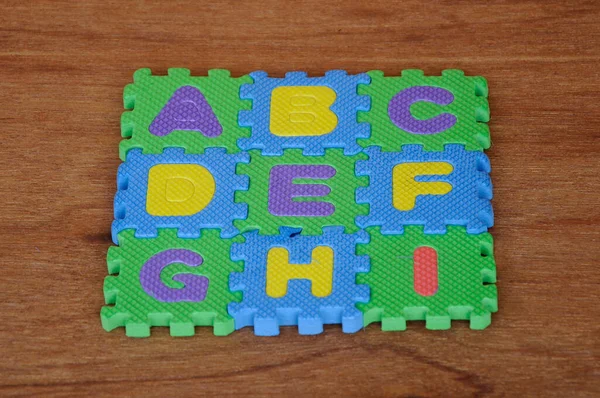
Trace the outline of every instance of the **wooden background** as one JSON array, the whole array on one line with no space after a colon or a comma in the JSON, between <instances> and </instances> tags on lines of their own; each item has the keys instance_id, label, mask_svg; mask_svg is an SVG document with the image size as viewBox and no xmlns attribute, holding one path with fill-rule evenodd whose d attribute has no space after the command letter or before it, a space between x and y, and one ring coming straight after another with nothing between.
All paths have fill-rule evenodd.
<instances>
[{"instance_id":1,"label":"wooden background","mask_svg":"<svg viewBox=\"0 0 600 398\"><path fill-rule=\"evenodd\" d=\"M403 396L600 396L599 214L600 172L600 1L587 1L399 1L160 1L2 1L0 9L0 396L196 396L200 395ZM225 338L215 338L210 328L199 328L195 338L170 338L166 329L154 329L152 339L127 339L122 329L107 334L99 325L106 252L109 246L122 105L122 90L138 67L149 67L161 75L171 66L187 67L199 75L214 67L228 68L237 76L262 68L279 77L286 71L300 69L315 74L342 67L354 73L379 68L392 75L408 68L420 68L430 75L452 67L489 79L493 147L488 153L492 161L496 216L495 239L500 309L487 331L471 331L465 322L455 322L451 331L428 331L417 321L404 333L382 333L377 324L353 335L344 335L338 326L331 326L320 336L299 336L294 328L285 328L279 338L256 338L248 328Z\"/></svg>"}]
</instances>

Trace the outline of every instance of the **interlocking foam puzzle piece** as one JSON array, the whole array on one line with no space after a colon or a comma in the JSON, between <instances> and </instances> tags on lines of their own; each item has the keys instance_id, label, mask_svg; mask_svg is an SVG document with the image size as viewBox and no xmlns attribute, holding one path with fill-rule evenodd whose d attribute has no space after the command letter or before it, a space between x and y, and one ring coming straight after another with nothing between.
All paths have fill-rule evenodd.
<instances>
[{"instance_id":1,"label":"interlocking foam puzzle piece","mask_svg":"<svg viewBox=\"0 0 600 398\"><path fill-rule=\"evenodd\" d=\"M383 71L371 71L367 73L371 78L370 84L359 86L359 94L371 96L371 109L367 112L359 112L358 121L371 123L371 136L364 139L359 139L359 143L364 146L381 146L383 151L396 151L406 144L422 144L426 150L443 150L445 144L462 144L469 150L480 150L489 148L490 144L489 128L485 122L489 121L488 88L486 79L480 76L468 77L460 70L444 70L441 76L425 76L422 70L405 70L398 76L384 76Z\"/></svg>"},{"instance_id":2,"label":"interlocking foam puzzle piece","mask_svg":"<svg viewBox=\"0 0 600 398\"><path fill-rule=\"evenodd\" d=\"M345 227L348 234L358 230L354 220L356 215L367 214L368 206L357 204L355 200L356 189L360 186L366 186L368 181L367 177L355 177L355 161L367 159L365 154L346 156L341 149L328 149L324 156L304 156L300 149L287 149L281 157L263 156L256 150L250 151L250 164L238 164L237 174L247 174L250 179L249 190L235 193L236 202L248 204L248 217L242 220L237 220L233 223L242 231L257 229L263 235L278 235L280 226L297 227L302 229L302 234L311 235L319 235L323 227L336 225Z\"/></svg>"},{"instance_id":3,"label":"interlocking foam puzzle piece","mask_svg":"<svg viewBox=\"0 0 600 398\"><path fill-rule=\"evenodd\" d=\"M122 230L132 228L136 230L135 237L155 237L159 228L177 228L179 236L185 238L199 238L201 228L220 228L222 237L231 237L239 233L233 225L233 220L246 218L248 210L247 205L233 201L235 191L248 189L248 177L237 175L235 171L237 164L250 161L247 153L227 154L225 148L207 148L204 154L191 155L185 154L183 148L166 148L162 154L152 155L144 155L140 149L129 150L126 162L119 167L117 180L118 190L114 202L115 219L112 226L113 241L117 244L117 234ZM201 197L196 205L196 209L207 206L196 212L180 207L174 209L186 215L169 216L170 206L177 202L178 198L169 199L170 192L168 184L176 180L189 180L184 171L177 170L171 180L162 179L163 187L156 188L154 196L148 196L149 186L149 177L156 166L164 165L199 165L204 170L211 174L214 179L214 191L211 198ZM206 186L179 186L172 184L177 191L173 193L186 199L194 193L206 195ZM156 195L164 190L164 200L157 202ZM157 172L156 179L164 178ZM181 191L189 188L189 193ZM149 207L153 214L148 213Z\"/></svg>"},{"instance_id":4,"label":"interlocking foam puzzle piece","mask_svg":"<svg viewBox=\"0 0 600 398\"><path fill-rule=\"evenodd\" d=\"M120 155L125 162L119 169L112 239L121 246L111 248L108 254L109 276L105 281L106 306L100 311L104 328L108 330L125 325L127 336L149 336L151 326L170 326L172 335L193 335L195 326L212 325L217 336L251 325L256 335L278 335L280 326L297 325L300 334L321 334L324 324L341 323L344 332L354 332L371 323L381 321L383 330L404 330L408 320L425 320L428 329L448 329L452 319L470 320L472 329L485 329L497 307L495 275L491 236L483 232L493 225L492 190L489 160L481 151L489 147L487 83L483 77L465 77L462 71L446 70L439 76L424 76L423 71L407 70L400 76L385 76L380 70L351 76L344 71L329 71L322 77L308 77L304 72L290 72L283 78L273 78L261 71L235 79L226 70L210 70L208 76L192 77L188 69L169 69L168 76L152 76L149 69L139 69L123 93L126 112L122 115Z\"/></svg>"},{"instance_id":5,"label":"interlocking foam puzzle piece","mask_svg":"<svg viewBox=\"0 0 600 398\"><path fill-rule=\"evenodd\" d=\"M122 136L127 138L120 143L120 158L125 161L127 152L133 148L142 148L144 153L158 154L168 147L184 147L187 153L194 154L203 153L206 147L223 147L230 153L238 152L237 139L249 136L249 130L237 125L238 111L250 108L251 103L240 99L239 92L241 84L253 82L249 76L232 78L229 71L217 69L209 70L207 76L191 76L188 69L170 68L167 76L152 76L150 69L140 69L134 73L134 83L126 86L124 92L124 107L133 110L122 113L121 124Z\"/></svg>"},{"instance_id":6,"label":"interlocking foam puzzle piece","mask_svg":"<svg viewBox=\"0 0 600 398\"><path fill-rule=\"evenodd\" d=\"M113 304L102 308L101 313L102 326L108 331L124 325L127 336L140 337L150 336L150 326L169 326L172 336L193 336L195 326L213 326L214 335L226 335L234 331L234 321L227 313L227 305L240 297L228 290L229 272L242 270L242 265L230 260L230 248L233 242L238 242L242 239L223 240L217 230L205 229L199 239L180 239L174 229L159 230L157 238L136 239L133 230L126 230L119 233L118 238L119 247L110 247L107 258L109 273L119 275L106 277L104 285L105 304Z\"/></svg>"},{"instance_id":7,"label":"interlocking foam puzzle piece","mask_svg":"<svg viewBox=\"0 0 600 398\"><path fill-rule=\"evenodd\" d=\"M370 243L358 245L358 253L370 256L371 266L369 273L357 275L357 283L368 284L371 289L370 302L357 305L364 313L364 322L365 326L373 322L382 322L382 330L406 330L406 321L415 320L425 320L427 329L448 329L451 325L451 320L470 320L471 329L483 329L491 323L491 313L497 311L497 293L496 286L490 283L496 282L496 269L493 254L493 237L487 233L476 235L467 233L463 227L448 227L448 232L443 235L426 235L420 226L407 226L402 235L383 235L377 227L366 229L370 236ZM415 291L424 288L416 285L415 268L415 250L422 247L434 249L437 254L437 289L420 294ZM430 280L422 280L421 283L431 284Z\"/></svg>"},{"instance_id":8,"label":"interlocking foam puzzle piece","mask_svg":"<svg viewBox=\"0 0 600 398\"><path fill-rule=\"evenodd\" d=\"M323 234L315 236L299 235L300 229L282 227L280 236L260 236L256 230L245 234L246 243L234 244L231 251L232 260L244 260L244 272L231 274L230 281L230 290L243 292L241 302L229 304L229 314L234 317L236 330L253 324L255 335L279 335L279 326L290 325L298 325L299 334L317 334L322 332L324 324L341 323L343 331L350 333L358 331L363 325L362 314L354 305L359 302L367 302L369 298L369 286L355 284L356 272L367 272L369 268L368 257L355 255L356 243L368 243L368 235L363 231L353 234L343 234L343 227L331 227L323 228ZM290 267L300 268L326 266L323 262L327 257L327 248L333 249L333 276L329 295L322 286L328 284L323 278L329 274L326 269L320 273L316 271L312 278L313 282L305 279L288 279L291 272ZM287 293L282 297L273 297L268 295L271 283L284 283L287 279ZM288 259L280 257L282 248L288 251L290 264L285 264ZM281 265L270 271L275 280L267 280L268 267ZM272 254L275 264L268 264L267 259ZM312 251L320 245L322 253ZM269 253L273 248L278 249L273 253ZM271 287L276 291L278 286Z\"/></svg>"},{"instance_id":9,"label":"interlocking foam puzzle piece","mask_svg":"<svg viewBox=\"0 0 600 398\"><path fill-rule=\"evenodd\" d=\"M369 83L370 79L367 74L349 75L343 70L333 70L325 73L325 77L309 77L303 72L288 72L284 78L269 78L266 72L260 71L249 73L255 83L242 85L240 93L241 99L252 99L252 110L239 112L239 124L251 128L251 138L241 138L237 143L242 150L259 149L263 155L279 155L287 148L300 148L308 155L322 155L326 148L343 148L345 153L350 155L358 153L361 149L357 142L357 138L367 138L369 134L369 124L357 122L357 112L369 110L370 97L357 95L357 85Z\"/></svg>"},{"instance_id":10,"label":"interlocking foam puzzle piece","mask_svg":"<svg viewBox=\"0 0 600 398\"><path fill-rule=\"evenodd\" d=\"M356 162L356 171L359 176L365 175L370 177L369 186L358 188L356 198L358 203L368 203L370 207L368 216L358 216L356 222L362 228L370 226L380 226L383 234L401 234L405 225L424 225L426 234L445 234L447 225L459 225L466 226L468 233L482 233L493 225L492 194L492 184L489 176L490 168L489 160L483 152L475 151L466 151L461 145L446 145L444 152L425 152L420 145L406 145L398 152L382 152L380 147L369 147L363 151L369 155L369 160ZM423 170L412 167L417 162ZM396 168L401 165L408 164L406 168Z\"/></svg>"}]
</instances>

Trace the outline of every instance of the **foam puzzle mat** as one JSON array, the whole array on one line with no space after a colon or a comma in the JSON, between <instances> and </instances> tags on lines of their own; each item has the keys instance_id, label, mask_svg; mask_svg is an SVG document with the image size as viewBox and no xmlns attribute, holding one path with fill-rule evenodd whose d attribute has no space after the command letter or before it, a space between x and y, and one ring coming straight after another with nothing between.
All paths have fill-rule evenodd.
<instances>
[{"instance_id":1,"label":"foam puzzle mat","mask_svg":"<svg viewBox=\"0 0 600 398\"><path fill-rule=\"evenodd\" d=\"M121 119L122 137L112 231L114 245L107 253L108 273L104 283L105 306L101 310L101 322L107 331L123 326L128 336L147 337L152 326L167 326L173 336L194 336L197 326L212 326L215 335L224 336L247 326L260 336L279 335L281 326L296 326L300 334L320 334L325 324L339 324L345 333L354 333L377 321L383 330L406 330L407 321L424 321L427 329L449 329L453 320L468 320L472 329L485 329L491 322L491 313L497 311L496 271L492 237L487 231L493 224L491 168L484 150L490 147L488 89L484 77L471 77L458 70L444 70L440 76L426 76L420 70L407 70L396 76L386 76L381 70L352 75L338 69L313 78L302 72L290 72L279 78L260 71L233 78L227 70L209 70L206 76L192 76L188 69L170 69L167 76L154 76L149 69L139 69L124 90L124 112Z\"/></svg>"}]
</instances>

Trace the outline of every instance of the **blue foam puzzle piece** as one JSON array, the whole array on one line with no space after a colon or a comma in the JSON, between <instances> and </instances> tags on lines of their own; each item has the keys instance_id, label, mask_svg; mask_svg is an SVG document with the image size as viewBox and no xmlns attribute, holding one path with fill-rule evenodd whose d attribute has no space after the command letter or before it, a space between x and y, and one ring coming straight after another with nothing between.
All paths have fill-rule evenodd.
<instances>
[{"instance_id":1,"label":"blue foam puzzle piece","mask_svg":"<svg viewBox=\"0 0 600 398\"><path fill-rule=\"evenodd\" d=\"M251 137L238 139L238 146L243 150L260 149L263 155L281 155L284 148L302 148L305 155L323 155L326 148L343 148L346 155L353 155L363 150L356 142L358 138L370 138L370 124L357 122L357 112L370 110L370 96L358 95L357 90L358 84L370 84L370 77L365 73L354 75L348 75L344 70L333 70L325 73L324 77L309 77L303 72L288 72L284 78L269 78L266 72L258 71L250 73L255 83L240 86L240 98L252 100L252 111L242 110L239 114L239 126L251 127ZM338 119L338 124L332 132L321 136L299 137L282 137L274 135L270 132L270 110L271 94L274 88L283 86L328 86L336 92L336 100L330 108L336 115Z\"/></svg>"},{"instance_id":2,"label":"blue foam puzzle piece","mask_svg":"<svg viewBox=\"0 0 600 398\"><path fill-rule=\"evenodd\" d=\"M248 176L236 175L235 171L237 163L249 163L248 153L227 154L225 148L208 148L204 154L193 155L185 154L183 148L166 148L161 155L142 154L142 150L137 148L128 151L126 162L119 166L117 180L118 190L114 200L114 220L112 226L112 238L114 243L118 245L117 234L124 229L135 229L135 236L141 238L156 237L158 228L177 228L179 238L198 238L202 228L221 228L221 236L225 238L236 236L239 232L233 225L233 219L246 219L248 211L247 205L233 201L235 191L248 189ZM146 210L146 199L149 169L158 164L198 164L209 170L215 179L216 187L214 197L207 207L194 215L186 216L151 216Z\"/></svg>"},{"instance_id":3,"label":"blue foam puzzle piece","mask_svg":"<svg viewBox=\"0 0 600 398\"><path fill-rule=\"evenodd\" d=\"M382 152L380 147L369 147L364 150L369 155L369 160L356 162L356 174L370 176L369 187L358 187L356 194L357 203L367 203L371 206L367 216L358 216L355 221L359 227L380 226L382 234L402 234L404 225L423 225L425 234L445 234L447 225L458 225L465 226L468 233L475 234L484 232L493 225L493 212L491 203L492 193L492 185L489 173L491 169L488 157L481 151L466 151L462 145L446 145L444 152L425 152L420 145L404 145L400 152ZM453 171L447 175L425 175L415 177L418 182L430 182L437 181L450 183L453 187L449 193L444 195L417 195L415 207L411 210L401 212L392 205L392 169L396 164L411 162L447 162L453 165Z\"/></svg>"},{"instance_id":4,"label":"blue foam puzzle piece","mask_svg":"<svg viewBox=\"0 0 600 398\"><path fill-rule=\"evenodd\" d=\"M322 235L316 236L296 235L301 229L281 226L279 236L260 236L256 230L245 234L245 243L232 244L231 257L234 261L243 260L245 265L243 273L232 273L230 277L230 291L242 291L242 302L229 304L228 311L235 321L236 330L246 326L254 326L255 335L278 335L280 326L298 325L299 334L317 334L323 332L323 324L341 323L344 333L354 333L363 327L363 314L354 306L358 302L369 302L369 286L355 283L357 272L369 272L369 258L365 256L357 256L355 251L357 243L368 243L369 237L365 230L354 234L344 234L344 227L324 227ZM299 279L289 281L286 296L278 298L269 297L266 293L266 262L268 251L273 247L282 247L288 249L291 263L304 264L310 263L312 250L317 246L330 246L334 252L333 286L331 294L325 297L316 297L311 294L311 281Z\"/></svg>"}]
</instances>

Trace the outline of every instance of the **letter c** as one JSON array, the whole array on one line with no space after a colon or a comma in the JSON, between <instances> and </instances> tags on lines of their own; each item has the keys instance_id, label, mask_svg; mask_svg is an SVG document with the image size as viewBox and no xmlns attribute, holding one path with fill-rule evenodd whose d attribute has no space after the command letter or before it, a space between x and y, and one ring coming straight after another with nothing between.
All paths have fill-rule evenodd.
<instances>
[{"instance_id":1,"label":"letter c","mask_svg":"<svg viewBox=\"0 0 600 398\"><path fill-rule=\"evenodd\" d=\"M454 115L449 113L442 113L432 118L425 120L416 119L412 114L410 109L413 104L420 101L426 101L441 105L448 105L452 103L454 99L453 93L448 90L439 87L427 86L415 86L404 89L394 96L389 103L388 109L388 113L391 120L396 126L410 133L424 135L438 134L450 128L456 124L458 118Z\"/></svg>"}]
</instances>

